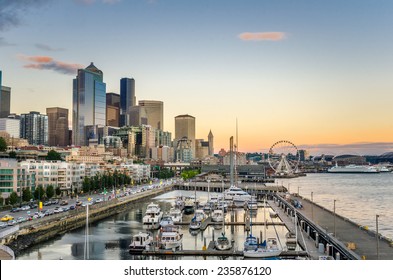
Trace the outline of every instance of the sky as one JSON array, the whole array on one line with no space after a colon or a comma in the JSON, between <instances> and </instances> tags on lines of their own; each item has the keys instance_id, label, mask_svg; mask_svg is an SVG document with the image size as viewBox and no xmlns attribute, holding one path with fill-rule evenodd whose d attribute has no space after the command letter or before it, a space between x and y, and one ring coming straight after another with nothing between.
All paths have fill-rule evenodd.
<instances>
[{"instance_id":1,"label":"sky","mask_svg":"<svg viewBox=\"0 0 393 280\"><path fill-rule=\"evenodd\" d=\"M238 146L241 151L266 152L276 141L287 140L300 147L306 147L315 154L322 153L337 154L345 152L360 154L379 154L393 150L392 104L393 100L393 31L393 2L389 0L331 0L327 1L297 0L266 1L262 0L188 0L0 0L0 69L3 73L3 84L12 88L11 111L18 114L34 111L45 113L47 107L65 107L72 111L72 80L76 75L76 69L86 67L92 62L103 71L108 92L119 92L121 77L131 77L136 80L136 100L159 100L164 102L164 130L174 132L174 116L188 114L196 117L196 137L207 140L208 131L213 131L215 152L222 148L228 149L230 137L236 134L236 118L238 122Z\"/></svg>"}]
</instances>

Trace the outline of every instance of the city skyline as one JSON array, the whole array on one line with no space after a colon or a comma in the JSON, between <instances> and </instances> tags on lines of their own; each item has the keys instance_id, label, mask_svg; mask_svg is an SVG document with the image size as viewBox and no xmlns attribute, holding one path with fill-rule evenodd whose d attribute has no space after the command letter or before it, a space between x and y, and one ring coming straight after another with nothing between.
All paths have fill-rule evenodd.
<instances>
[{"instance_id":1,"label":"city skyline","mask_svg":"<svg viewBox=\"0 0 393 280\"><path fill-rule=\"evenodd\" d=\"M205 137L212 129L215 139L215 153L221 148L228 148L228 138L235 134L235 119L239 119L239 149L243 151L265 151L278 140L287 139L299 146L328 149L353 146L358 147L361 154L369 150L376 153L393 150L393 132L390 120L390 105L392 101L390 75L393 67L391 51L393 34L388 28L392 23L393 3L385 2L371 3L367 1L330 1L326 3L279 1L244 1L240 3L233 1L186 2L176 1L116 1L52 1L39 0L2 3L0 10L0 69L2 73L2 85L11 87L11 113L45 112L47 107L62 107L72 111L72 80L77 74L76 69L87 67L92 60L104 73L108 92L120 93L119 81L123 77L135 78L135 94L139 100L159 100L164 102L165 110L164 118L165 130L174 133L174 116L188 114L196 117L196 138ZM68 20L68 14L73 14L73 21Z\"/></svg>"}]
</instances>

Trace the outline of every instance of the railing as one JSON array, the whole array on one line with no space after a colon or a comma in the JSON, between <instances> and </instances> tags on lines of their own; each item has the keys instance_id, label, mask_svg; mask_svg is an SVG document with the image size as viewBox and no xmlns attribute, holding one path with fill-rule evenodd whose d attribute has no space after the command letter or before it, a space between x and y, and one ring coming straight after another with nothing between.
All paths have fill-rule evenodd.
<instances>
[{"instance_id":1,"label":"railing","mask_svg":"<svg viewBox=\"0 0 393 280\"><path fill-rule=\"evenodd\" d=\"M12 258L13 261L15 259L15 255L13 250L8 247L4 245L0 245L0 250L1 250L9 254Z\"/></svg>"},{"instance_id":2,"label":"railing","mask_svg":"<svg viewBox=\"0 0 393 280\"><path fill-rule=\"evenodd\" d=\"M1 239L5 237L18 231L19 231L19 225L13 225L15 226L9 227L6 229L0 231L0 239Z\"/></svg>"}]
</instances>

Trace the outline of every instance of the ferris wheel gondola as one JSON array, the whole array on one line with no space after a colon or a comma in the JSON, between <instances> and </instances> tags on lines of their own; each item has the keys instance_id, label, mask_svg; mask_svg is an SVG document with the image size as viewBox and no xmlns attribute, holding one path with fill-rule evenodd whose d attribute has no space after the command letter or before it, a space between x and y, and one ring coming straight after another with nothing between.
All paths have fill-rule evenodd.
<instances>
[{"instance_id":1,"label":"ferris wheel gondola","mask_svg":"<svg viewBox=\"0 0 393 280\"><path fill-rule=\"evenodd\" d=\"M300 155L297 147L292 142L285 140L281 140L273 144L269 150L268 160L270 167L274 170L275 174L284 175L291 175L298 172L297 170L300 160Z\"/></svg>"}]
</instances>

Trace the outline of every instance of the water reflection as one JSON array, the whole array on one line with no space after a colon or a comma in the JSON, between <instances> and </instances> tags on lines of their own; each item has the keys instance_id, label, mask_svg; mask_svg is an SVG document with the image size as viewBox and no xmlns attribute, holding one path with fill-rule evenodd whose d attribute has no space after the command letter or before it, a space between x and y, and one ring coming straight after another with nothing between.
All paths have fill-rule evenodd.
<instances>
[{"instance_id":1,"label":"water reflection","mask_svg":"<svg viewBox=\"0 0 393 280\"><path fill-rule=\"evenodd\" d=\"M143 215L149 202L148 200L135 203L131 206L130 210L91 224L89 231L90 232L89 239L90 240L89 251L90 259L98 260L159 259L204 259L204 257L187 256L183 257L166 256L154 257L150 256L132 255L128 253L128 247L131 242L131 237L137 233L145 231L142 222ZM62 236L29 249L16 259L65 259L82 260L84 256L84 251L85 229L81 228L65 234ZM234 241L234 250L242 250L245 237L250 233L245 230L245 225L219 225L209 226L203 231L190 232L188 225L192 218L192 215L183 215L183 221L187 224L180 226L180 231L183 235L183 244L182 248L185 250L201 250L224 232L229 239ZM165 213L169 212L176 197L180 195L186 196L191 194L188 192L173 191L155 198L154 201L159 204L161 208ZM232 222L244 222L246 217L245 212L243 208L229 209L225 216L225 223ZM277 225L275 226L269 225L266 230L266 235L274 237L277 235L283 246L285 246L285 234L288 232L285 226ZM268 221L272 221L281 222L278 218L270 219L267 209L265 213L261 204L256 211L252 211L251 219L253 223L262 223L265 217ZM252 233L259 238L263 238L264 225L252 225ZM203 204L207 199L207 193L201 192L197 192L197 197ZM157 239L159 230L150 230L152 236ZM217 259L217 257L209 257L206 259ZM191 192L193 196L195 192Z\"/></svg>"}]
</instances>

